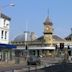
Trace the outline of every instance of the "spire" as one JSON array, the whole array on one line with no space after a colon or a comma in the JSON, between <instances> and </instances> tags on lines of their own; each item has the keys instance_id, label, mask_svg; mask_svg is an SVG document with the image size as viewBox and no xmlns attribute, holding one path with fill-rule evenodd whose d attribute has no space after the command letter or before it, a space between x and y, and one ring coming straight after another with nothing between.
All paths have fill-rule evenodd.
<instances>
[{"instance_id":1,"label":"spire","mask_svg":"<svg viewBox=\"0 0 72 72\"><path fill-rule=\"evenodd\" d=\"M44 23L45 24L53 25L52 24L52 23L49 16L49 8L48 11L48 15Z\"/></svg>"}]
</instances>

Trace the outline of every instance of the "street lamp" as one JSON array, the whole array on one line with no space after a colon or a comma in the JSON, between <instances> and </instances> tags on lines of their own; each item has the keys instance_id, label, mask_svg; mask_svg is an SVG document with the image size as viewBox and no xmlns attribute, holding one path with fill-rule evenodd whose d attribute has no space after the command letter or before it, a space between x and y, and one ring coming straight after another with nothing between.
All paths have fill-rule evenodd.
<instances>
[{"instance_id":1,"label":"street lamp","mask_svg":"<svg viewBox=\"0 0 72 72\"><path fill-rule=\"evenodd\" d=\"M13 7L16 5L13 3L9 3L11 4L8 4L0 7L3 8L10 6Z\"/></svg>"},{"instance_id":2,"label":"street lamp","mask_svg":"<svg viewBox=\"0 0 72 72\"><path fill-rule=\"evenodd\" d=\"M12 3L10 4L9 5L13 7L14 6L16 5Z\"/></svg>"},{"instance_id":3,"label":"street lamp","mask_svg":"<svg viewBox=\"0 0 72 72\"><path fill-rule=\"evenodd\" d=\"M12 7L14 7L16 5L12 3L9 4L4 6L0 6L0 19L1 17L2 9L9 6Z\"/></svg>"}]
</instances>

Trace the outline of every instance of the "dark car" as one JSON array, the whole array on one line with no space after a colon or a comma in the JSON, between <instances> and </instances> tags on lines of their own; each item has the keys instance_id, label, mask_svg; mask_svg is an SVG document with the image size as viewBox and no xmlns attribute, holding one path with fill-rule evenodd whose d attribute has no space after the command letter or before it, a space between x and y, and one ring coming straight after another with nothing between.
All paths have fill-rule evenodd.
<instances>
[{"instance_id":1,"label":"dark car","mask_svg":"<svg viewBox=\"0 0 72 72\"><path fill-rule=\"evenodd\" d=\"M39 57L37 56L32 55L28 57L27 61L27 65L40 65L41 61Z\"/></svg>"}]
</instances>

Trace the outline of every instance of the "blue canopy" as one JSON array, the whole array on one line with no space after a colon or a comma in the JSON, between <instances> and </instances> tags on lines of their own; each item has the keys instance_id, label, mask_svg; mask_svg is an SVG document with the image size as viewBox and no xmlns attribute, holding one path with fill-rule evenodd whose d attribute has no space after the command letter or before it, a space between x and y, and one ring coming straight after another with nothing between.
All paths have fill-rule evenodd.
<instances>
[{"instance_id":1,"label":"blue canopy","mask_svg":"<svg viewBox=\"0 0 72 72\"><path fill-rule=\"evenodd\" d=\"M0 48L11 48L9 49L13 48L16 48L16 45L8 44L0 44Z\"/></svg>"}]
</instances>

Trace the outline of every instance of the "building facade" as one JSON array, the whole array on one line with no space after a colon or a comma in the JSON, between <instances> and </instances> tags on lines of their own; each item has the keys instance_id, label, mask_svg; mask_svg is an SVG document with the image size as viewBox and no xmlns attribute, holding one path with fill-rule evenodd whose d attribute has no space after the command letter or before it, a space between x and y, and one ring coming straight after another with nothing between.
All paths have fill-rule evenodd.
<instances>
[{"instance_id":1,"label":"building facade","mask_svg":"<svg viewBox=\"0 0 72 72\"><path fill-rule=\"evenodd\" d=\"M0 21L0 43L8 44L9 42L9 28L10 26L9 27L10 23L11 18L8 18L10 17L3 15L5 14L1 14Z\"/></svg>"},{"instance_id":2,"label":"building facade","mask_svg":"<svg viewBox=\"0 0 72 72\"><path fill-rule=\"evenodd\" d=\"M0 61L7 61L12 59L12 48L16 48L17 47L11 44L9 44L9 34L10 24L11 18L1 13L0 16Z\"/></svg>"},{"instance_id":3,"label":"building facade","mask_svg":"<svg viewBox=\"0 0 72 72\"><path fill-rule=\"evenodd\" d=\"M12 44L16 45L17 46L17 50L20 50L21 55L22 54L26 52L24 51L28 51L29 54L31 54L39 56L54 56L56 53L55 54L56 46L58 46L56 47L60 49L60 44L64 44L67 49L67 46L70 46L71 48L72 42L72 41L69 41L58 36L59 35L54 35L53 32L53 24L48 15L47 17L43 25L44 25L44 29L43 36L37 38L33 37L36 35L33 36L29 35L31 36L27 36L29 34L28 31L26 36L25 33L24 33L21 35L17 36L14 40L13 42L12 40ZM30 38L29 40L27 39ZM34 38L36 39L33 39Z\"/></svg>"}]
</instances>

